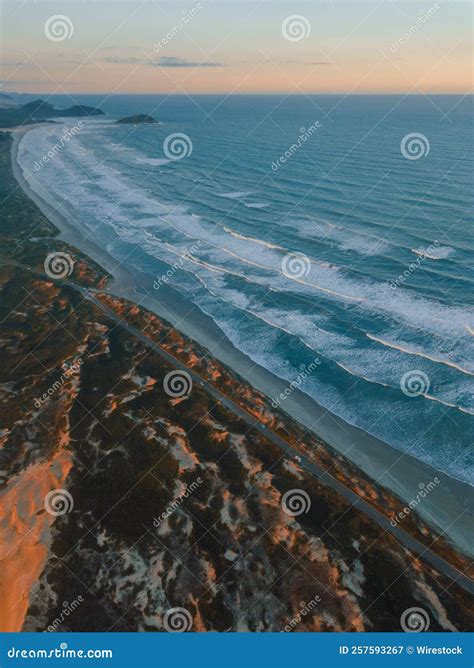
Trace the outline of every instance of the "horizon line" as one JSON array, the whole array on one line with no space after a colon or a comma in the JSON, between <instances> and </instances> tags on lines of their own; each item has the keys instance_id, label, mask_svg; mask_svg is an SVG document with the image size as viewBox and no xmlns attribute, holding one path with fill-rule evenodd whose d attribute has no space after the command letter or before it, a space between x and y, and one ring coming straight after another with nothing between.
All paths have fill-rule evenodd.
<instances>
[{"instance_id":1,"label":"horizon line","mask_svg":"<svg viewBox=\"0 0 474 668\"><path fill-rule=\"evenodd\" d=\"M127 95L161 95L169 97L174 96L181 96L185 97L219 95L224 97L241 96L258 96L285 95L288 97L305 97L317 95L372 96L380 96L399 95L425 97L429 95L473 96L474 90L456 92L450 91L432 91L423 92L401 91L386 91L378 92L374 91L356 92L351 91L329 92L325 91L301 93L290 93L286 91L262 92L195 92L191 93L183 92L174 92L170 93L162 92L151 92L147 91L139 92L125 92L91 91L69 92L33 91L35 92L17 91L10 91L0 88L0 92L9 95L62 95L66 96L81 95L106 95L110 96Z\"/></svg>"}]
</instances>

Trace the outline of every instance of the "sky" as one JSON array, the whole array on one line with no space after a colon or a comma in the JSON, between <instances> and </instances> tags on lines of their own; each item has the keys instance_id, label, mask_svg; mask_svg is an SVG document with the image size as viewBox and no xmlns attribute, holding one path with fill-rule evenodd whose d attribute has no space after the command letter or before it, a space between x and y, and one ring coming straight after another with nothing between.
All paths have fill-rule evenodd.
<instances>
[{"instance_id":1,"label":"sky","mask_svg":"<svg viewBox=\"0 0 474 668\"><path fill-rule=\"evenodd\" d=\"M1 5L1 90L34 93L297 93L466 93L472 90L472 3L461 0L444 0L421 2L414 0L312 0L307 2L270 0L190 0L186 3L175 0L69 0L2 0Z\"/></svg>"}]
</instances>

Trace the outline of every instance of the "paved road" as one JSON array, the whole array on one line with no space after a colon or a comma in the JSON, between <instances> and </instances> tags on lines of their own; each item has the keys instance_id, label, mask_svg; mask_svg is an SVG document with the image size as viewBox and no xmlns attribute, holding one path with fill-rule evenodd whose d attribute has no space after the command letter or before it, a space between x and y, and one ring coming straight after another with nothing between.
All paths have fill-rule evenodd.
<instances>
[{"instance_id":1,"label":"paved road","mask_svg":"<svg viewBox=\"0 0 474 668\"><path fill-rule=\"evenodd\" d=\"M301 466L321 480L325 486L332 488L344 497L351 505L360 510L372 519L381 527L395 537L402 546L408 549L438 571L453 580L470 593L474 595L474 582L467 576L412 536L399 527L393 527L386 516L359 496L344 484L335 478L316 463L310 460L301 452L295 449L277 434L256 420L255 417L198 375L179 360L159 346L137 328L127 323L101 302L88 290L80 286L72 285L68 280L67 285L74 287L90 300L103 312L140 340L146 347L151 348L167 362L177 369L185 371L191 376L193 383L198 384L233 413L252 427L262 432L271 442L277 446L292 460L297 454L301 459Z\"/></svg>"}]
</instances>

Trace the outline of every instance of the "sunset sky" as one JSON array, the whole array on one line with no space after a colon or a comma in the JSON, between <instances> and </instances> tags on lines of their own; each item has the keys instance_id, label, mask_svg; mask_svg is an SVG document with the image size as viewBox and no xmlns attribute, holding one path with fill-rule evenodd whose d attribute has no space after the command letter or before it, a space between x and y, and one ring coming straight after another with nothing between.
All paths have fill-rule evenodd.
<instances>
[{"instance_id":1,"label":"sunset sky","mask_svg":"<svg viewBox=\"0 0 474 668\"><path fill-rule=\"evenodd\" d=\"M212 93L329 92L435 92L466 93L472 89L472 5L468 2L370 0L365 2L329 0L301 2L226 0L191 0L187 3L149 0L64 0L60 2L4 0L2 4L2 90L22 92ZM47 37L46 21L60 14L67 36L56 41ZM301 39L287 39L282 28L286 18L298 15L293 21Z\"/></svg>"}]
</instances>

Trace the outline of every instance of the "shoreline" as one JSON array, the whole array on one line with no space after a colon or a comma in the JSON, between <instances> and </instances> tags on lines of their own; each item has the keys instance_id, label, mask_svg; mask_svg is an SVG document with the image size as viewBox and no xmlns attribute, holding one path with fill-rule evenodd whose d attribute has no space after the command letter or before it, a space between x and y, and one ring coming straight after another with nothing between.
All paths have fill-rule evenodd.
<instances>
[{"instance_id":1,"label":"shoreline","mask_svg":"<svg viewBox=\"0 0 474 668\"><path fill-rule=\"evenodd\" d=\"M280 408L276 415L288 415L371 478L375 485L385 487L407 503L416 498L421 483L426 484L437 476L441 481L416 510L417 514L431 527L446 533L451 543L464 554L474 554L468 542L470 505L468 497L472 490L468 483L452 477L345 422L317 405L311 398L297 389L285 400L285 412ZM118 266L115 260L91 241L82 238L79 230L69 223L66 213L62 213L30 188L17 161L18 146L24 133L35 126L12 131L13 142L11 158L13 174L26 196L34 202L46 217L59 231L58 238L70 244L104 268L111 276L104 293L127 299L165 319L180 331L200 345L270 399L284 390L289 384L256 364L225 339L219 340L219 328L212 332L206 317L195 307L190 309L177 301L171 288L160 289L160 300L151 298L146 289L148 277L135 270Z\"/></svg>"}]
</instances>

